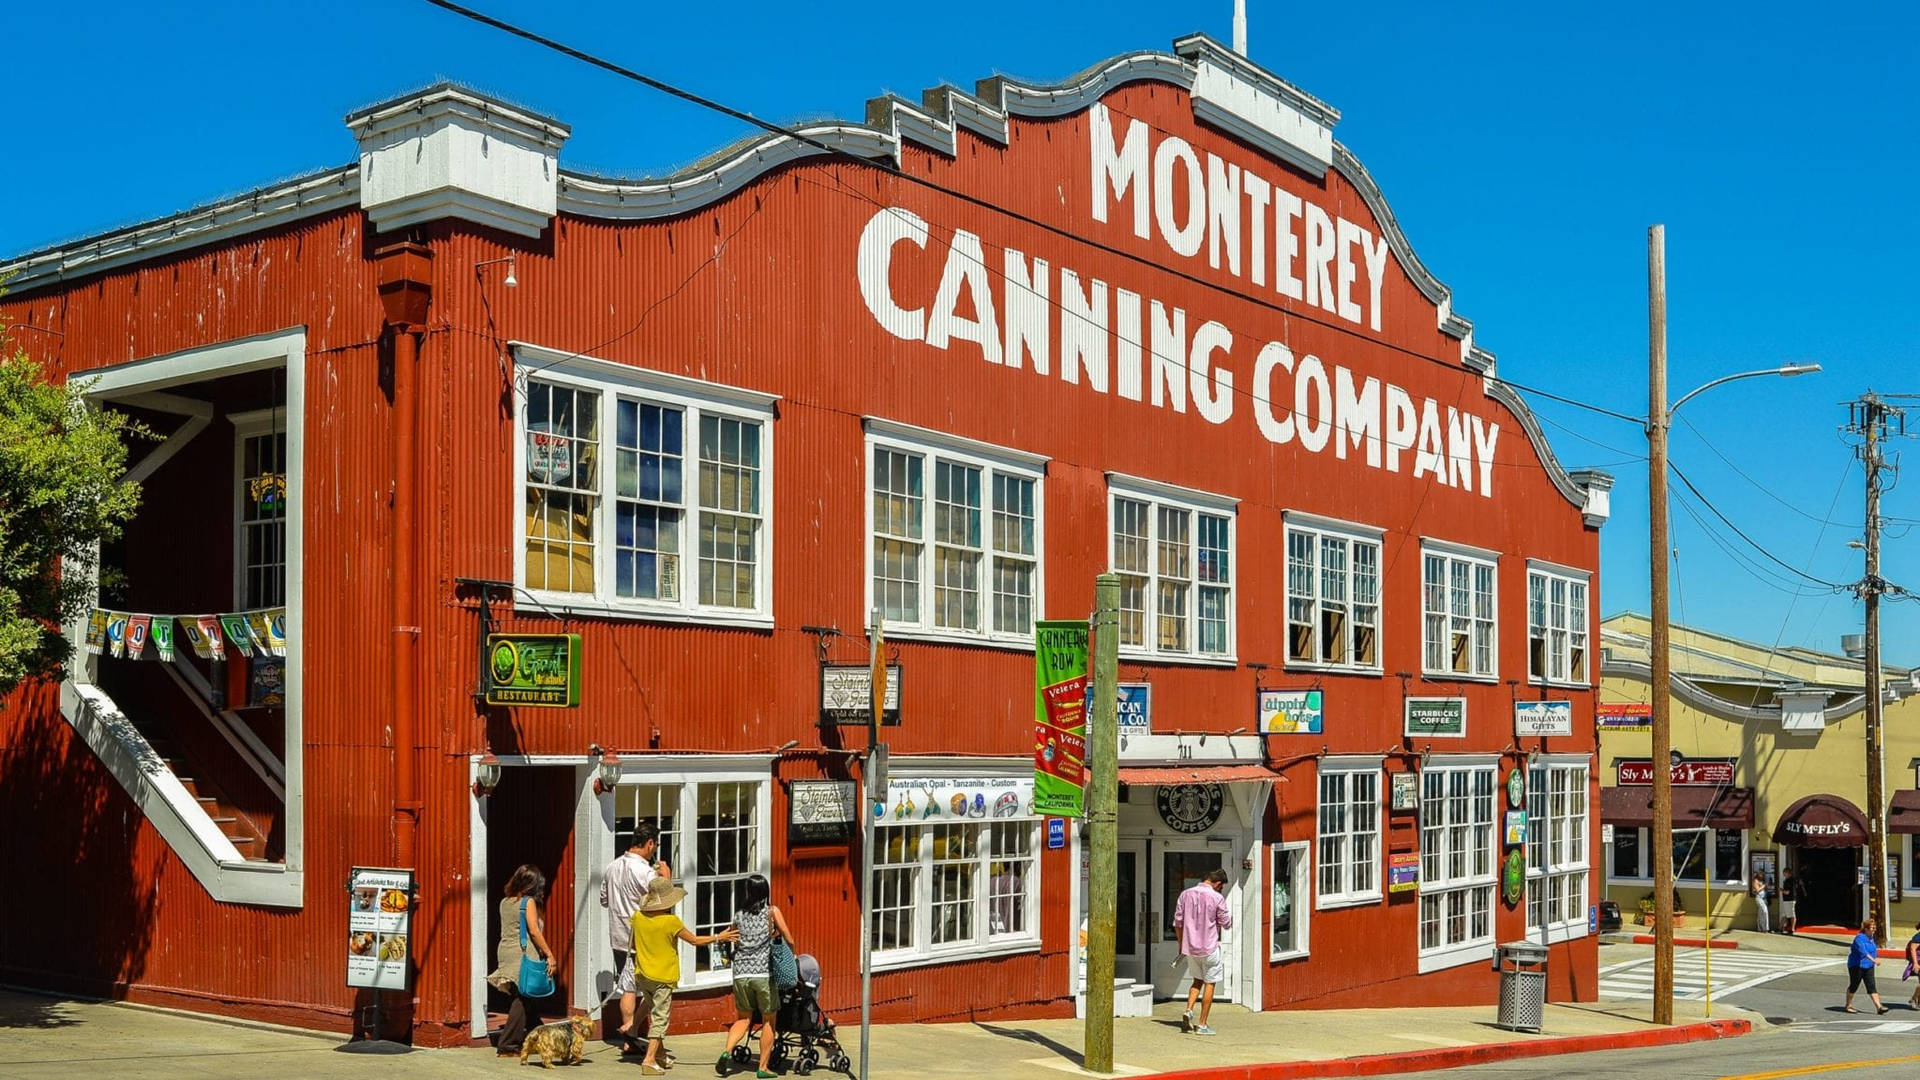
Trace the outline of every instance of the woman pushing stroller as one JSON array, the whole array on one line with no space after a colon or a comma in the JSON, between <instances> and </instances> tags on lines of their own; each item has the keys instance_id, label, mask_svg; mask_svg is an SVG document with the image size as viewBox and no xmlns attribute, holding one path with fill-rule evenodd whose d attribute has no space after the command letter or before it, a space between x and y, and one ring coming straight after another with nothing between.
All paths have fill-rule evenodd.
<instances>
[{"instance_id":1,"label":"woman pushing stroller","mask_svg":"<svg viewBox=\"0 0 1920 1080\"><path fill-rule=\"evenodd\" d=\"M770 961L775 933L791 947L794 939L779 909L770 903L770 883L764 875L752 874L740 882L736 894L734 929L739 934L731 962L735 1006L738 1017L730 1029L726 1046L716 1063L716 1072L723 1077L730 1073L735 1048L747 1037L756 1011L760 1016L759 1035L760 1041L757 1080L771 1080L778 1075L769 1067L776 1042L775 1022L779 1007Z\"/></svg>"}]
</instances>

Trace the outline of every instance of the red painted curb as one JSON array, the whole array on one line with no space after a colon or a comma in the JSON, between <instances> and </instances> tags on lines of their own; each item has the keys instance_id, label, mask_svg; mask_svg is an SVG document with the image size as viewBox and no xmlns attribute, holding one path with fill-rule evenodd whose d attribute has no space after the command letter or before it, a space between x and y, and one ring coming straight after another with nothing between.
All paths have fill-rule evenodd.
<instances>
[{"instance_id":1,"label":"red painted curb","mask_svg":"<svg viewBox=\"0 0 1920 1080\"><path fill-rule=\"evenodd\" d=\"M1686 947L1710 947L1714 949L1735 949L1739 947L1738 942L1733 940L1714 940L1709 942L1704 939L1676 938L1673 943L1677 946ZM1656 938L1652 935L1633 935L1632 944L1656 944Z\"/></svg>"},{"instance_id":2,"label":"red painted curb","mask_svg":"<svg viewBox=\"0 0 1920 1080\"><path fill-rule=\"evenodd\" d=\"M1747 1020L1716 1020L1670 1027L1651 1027L1627 1032L1565 1037L1322 1060L1234 1065L1154 1074L1156 1080L1316 1080L1320 1078L1360 1077L1435 1070L1525 1058L1606 1050L1683 1044L1746 1035L1752 1030Z\"/></svg>"}]
</instances>

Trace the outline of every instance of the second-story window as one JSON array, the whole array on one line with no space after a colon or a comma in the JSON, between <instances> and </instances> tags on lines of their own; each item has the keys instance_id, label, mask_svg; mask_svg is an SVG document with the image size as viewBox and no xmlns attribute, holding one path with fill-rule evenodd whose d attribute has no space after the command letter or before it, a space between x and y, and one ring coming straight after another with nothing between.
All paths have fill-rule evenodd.
<instances>
[{"instance_id":1,"label":"second-story window","mask_svg":"<svg viewBox=\"0 0 1920 1080\"><path fill-rule=\"evenodd\" d=\"M1042 526L1041 499L1044 459L889 422L868 420L871 604L881 612L889 630L965 639L1032 641L1033 622L1039 615Z\"/></svg>"},{"instance_id":2,"label":"second-story window","mask_svg":"<svg viewBox=\"0 0 1920 1080\"><path fill-rule=\"evenodd\" d=\"M768 530L771 397L603 362L567 357L572 363L524 378L522 485L525 503L520 581L528 590L566 606L640 615L763 617L770 613Z\"/></svg>"},{"instance_id":3,"label":"second-story window","mask_svg":"<svg viewBox=\"0 0 1920 1080\"><path fill-rule=\"evenodd\" d=\"M1121 578L1119 645L1123 651L1140 657L1226 659L1234 653L1234 500L1110 474L1111 567Z\"/></svg>"},{"instance_id":4,"label":"second-story window","mask_svg":"<svg viewBox=\"0 0 1920 1080\"><path fill-rule=\"evenodd\" d=\"M1497 591L1495 555L1429 543L1423 546L1423 671L1429 675L1497 678Z\"/></svg>"},{"instance_id":5,"label":"second-story window","mask_svg":"<svg viewBox=\"0 0 1920 1080\"><path fill-rule=\"evenodd\" d=\"M1381 543L1378 534L1355 526L1345 526L1290 514L1286 521L1287 659L1290 664L1317 665L1375 671L1380 670L1379 637L1381 621L1380 594Z\"/></svg>"},{"instance_id":6,"label":"second-story window","mask_svg":"<svg viewBox=\"0 0 1920 1080\"><path fill-rule=\"evenodd\" d=\"M1584 684L1588 678L1588 580L1584 575L1533 565L1528 572L1528 613L1529 677L1534 680L1557 683Z\"/></svg>"}]
</instances>

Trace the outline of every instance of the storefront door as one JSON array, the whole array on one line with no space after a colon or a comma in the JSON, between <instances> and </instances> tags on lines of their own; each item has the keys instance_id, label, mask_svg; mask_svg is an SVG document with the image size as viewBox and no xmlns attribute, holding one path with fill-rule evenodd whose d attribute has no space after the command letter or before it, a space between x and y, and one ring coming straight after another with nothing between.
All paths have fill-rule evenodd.
<instances>
[{"instance_id":1,"label":"storefront door","mask_svg":"<svg viewBox=\"0 0 1920 1080\"><path fill-rule=\"evenodd\" d=\"M1158 947L1153 951L1152 970L1156 998L1183 997L1191 983L1184 965L1176 960L1179 954L1178 935L1173 922L1178 897L1186 889L1203 881L1210 871L1225 868L1221 850L1198 846L1157 845L1154 888L1157 901L1155 913L1158 920ZM1221 950L1225 963L1225 979L1216 989L1216 1000L1234 1000L1238 997L1239 968L1238 927L1221 931ZM1238 888L1230 884L1225 897L1230 910L1238 910Z\"/></svg>"},{"instance_id":2,"label":"storefront door","mask_svg":"<svg viewBox=\"0 0 1920 1080\"><path fill-rule=\"evenodd\" d=\"M1116 977L1141 981L1147 979L1147 938L1148 884L1144 871L1147 866L1144 843L1121 841L1117 850L1116 927Z\"/></svg>"},{"instance_id":3,"label":"storefront door","mask_svg":"<svg viewBox=\"0 0 1920 1080\"><path fill-rule=\"evenodd\" d=\"M1802 847L1796 849L1794 864L1805 898L1798 904L1797 923L1804 927L1824 925L1858 927L1861 915L1860 892L1857 884L1856 865L1863 848L1822 848Z\"/></svg>"}]
</instances>

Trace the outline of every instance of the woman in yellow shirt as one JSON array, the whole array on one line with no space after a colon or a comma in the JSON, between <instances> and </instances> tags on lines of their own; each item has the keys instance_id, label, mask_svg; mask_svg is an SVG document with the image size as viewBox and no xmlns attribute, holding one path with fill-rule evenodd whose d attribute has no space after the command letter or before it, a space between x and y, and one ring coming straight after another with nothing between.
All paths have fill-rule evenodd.
<instances>
[{"instance_id":1,"label":"woman in yellow shirt","mask_svg":"<svg viewBox=\"0 0 1920 1080\"><path fill-rule=\"evenodd\" d=\"M672 994L680 978L679 940L698 946L738 940L738 931L730 927L718 934L702 935L692 933L672 910L687 895L684 889L661 877L650 882L642 901L631 919L633 954L630 970L622 975L650 1012L647 1049L642 1064L642 1075L663 1075L665 1070L658 1061L663 1040L670 1022Z\"/></svg>"}]
</instances>

